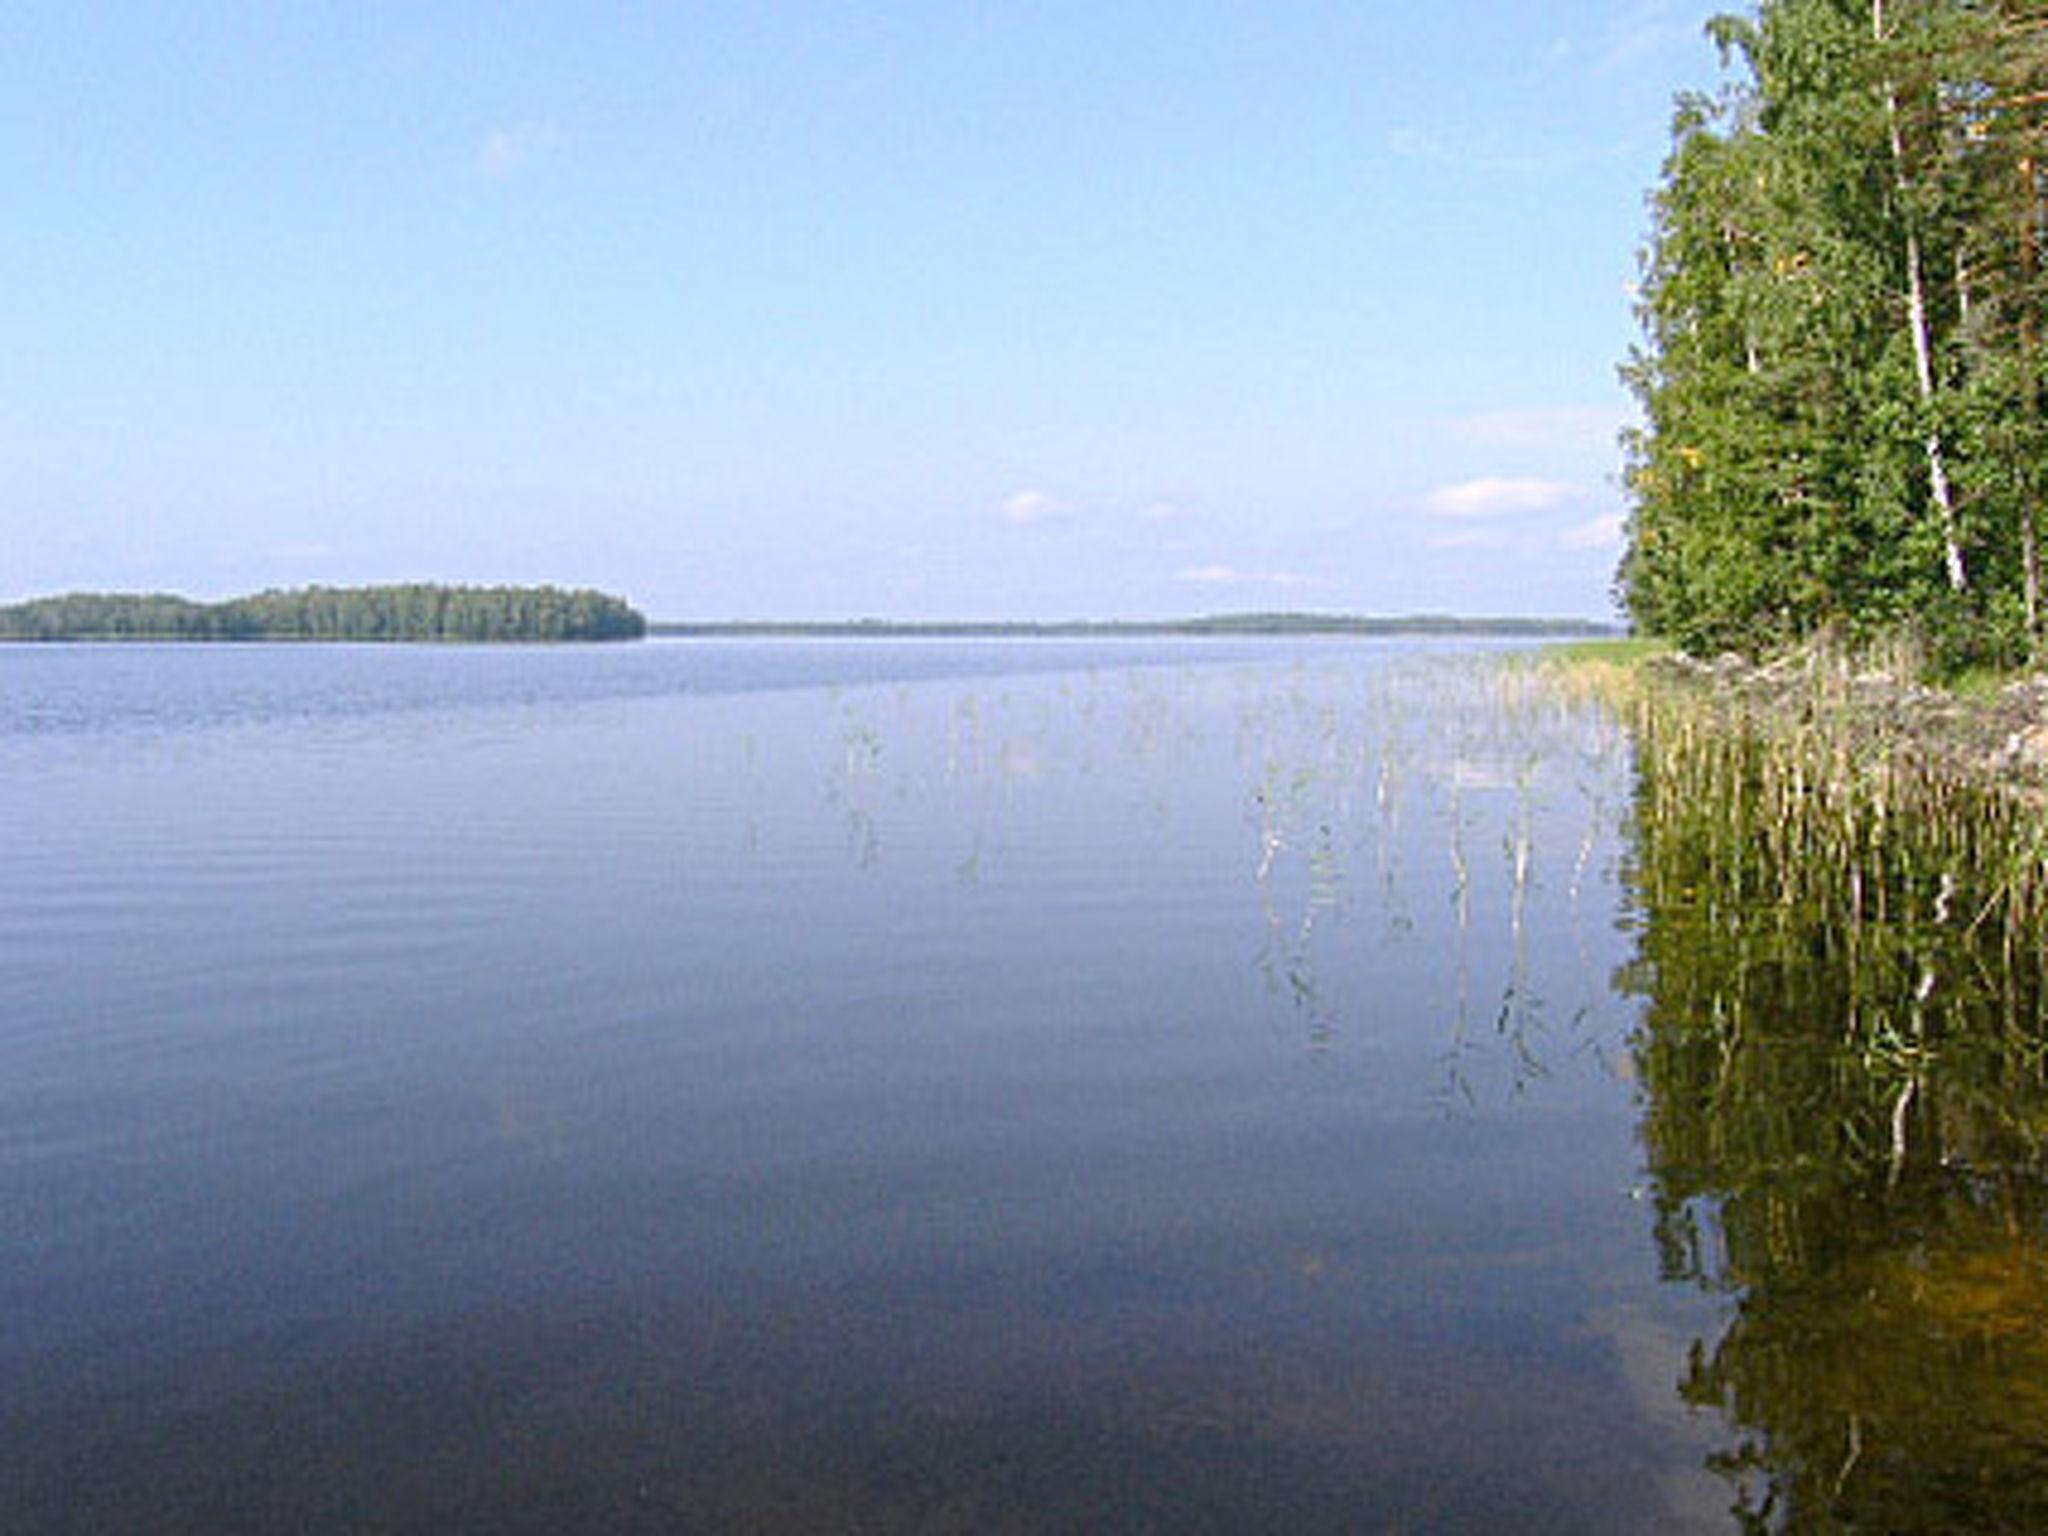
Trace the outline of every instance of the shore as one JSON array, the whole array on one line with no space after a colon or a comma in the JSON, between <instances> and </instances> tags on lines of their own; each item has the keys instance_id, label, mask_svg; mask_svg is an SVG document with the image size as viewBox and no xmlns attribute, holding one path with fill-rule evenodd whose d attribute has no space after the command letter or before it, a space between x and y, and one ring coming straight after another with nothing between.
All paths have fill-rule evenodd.
<instances>
[{"instance_id":1,"label":"shore","mask_svg":"<svg viewBox=\"0 0 2048 1536\"><path fill-rule=\"evenodd\" d=\"M1651 688L1718 710L1765 734L1823 735L1856 761L1904 767L2048 806L2048 674L2028 673L2000 679L1970 679L1955 687L1932 687L1911 675L1911 665L1856 658L1825 649L1805 649L1760 665L1732 655L1706 660L1687 657L1651 641L1590 641L1556 648L1547 656L1579 686L1616 697Z\"/></svg>"}]
</instances>

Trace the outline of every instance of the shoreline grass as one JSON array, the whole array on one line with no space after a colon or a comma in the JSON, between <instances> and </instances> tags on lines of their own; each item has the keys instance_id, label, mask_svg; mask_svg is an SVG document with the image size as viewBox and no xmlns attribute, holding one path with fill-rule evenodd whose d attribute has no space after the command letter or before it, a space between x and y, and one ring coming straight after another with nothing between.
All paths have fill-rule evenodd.
<instances>
[{"instance_id":1,"label":"shoreline grass","mask_svg":"<svg viewBox=\"0 0 2048 1536\"><path fill-rule=\"evenodd\" d=\"M1927 897L1907 903L1936 918L1931 892L1946 891L1937 920L1996 925L2039 946L2048 914L2048 686L2035 676L1969 678L1944 689L1920 683L1911 656L1894 651L1854 655L1816 645L1758 666L1730 658L1700 663L1652 640L1561 645L1541 652L1541 663L1560 687L1610 709L1636 739L1645 790L1681 785L1681 796L1724 804L1750 823L1749 841L1770 855L1779 900L1837 905L1852 924L1893 912L1906 889ZM1739 878L1746 852L1739 842L1730 844L1731 872Z\"/></svg>"}]
</instances>

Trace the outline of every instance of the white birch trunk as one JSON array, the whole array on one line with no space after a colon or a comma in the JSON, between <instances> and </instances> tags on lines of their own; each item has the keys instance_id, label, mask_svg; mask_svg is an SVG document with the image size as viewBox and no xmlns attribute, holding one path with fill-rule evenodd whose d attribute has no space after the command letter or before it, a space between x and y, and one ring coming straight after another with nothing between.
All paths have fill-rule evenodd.
<instances>
[{"instance_id":1,"label":"white birch trunk","mask_svg":"<svg viewBox=\"0 0 2048 1536\"><path fill-rule=\"evenodd\" d=\"M1895 188L1901 198L1900 215L1906 226L1905 243L1908 315L1919 392L1923 405L1931 405L1934 395L1931 341L1920 245L1905 201L1909 192L1903 138L1899 125L1896 92L1888 78L1884 83L1884 97ZM1953 590L1960 592L1967 589L1967 572L1959 540L1954 494L1947 471L1944 446L1938 429L1930 427L1924 440L1931 494L1940 517L1948 581ZM1872 0L1873 35L1880 43L1884 41L1884 0Z\"/></svg>"}]
</instances>

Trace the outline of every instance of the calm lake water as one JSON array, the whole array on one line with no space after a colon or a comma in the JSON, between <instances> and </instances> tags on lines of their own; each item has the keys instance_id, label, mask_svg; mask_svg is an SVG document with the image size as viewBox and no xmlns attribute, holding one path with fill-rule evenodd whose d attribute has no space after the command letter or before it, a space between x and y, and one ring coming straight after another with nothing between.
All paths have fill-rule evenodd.
<instances>
[{"instance_id":1,"label":"calm lake water","mask_svg":"<svg viewBox=\"0 0 2048 1536\"><path fill-rule=\"evenodd\" d=\"M0 647L0 1504L27 1530L1727 1531L1724 1417L1681 1398L1690 1350L1728 1327L1736 1301L1661 1264L1633 1049L1646 1004L1615 981L1638 953L1624 837L1634 773L1628 742L1594 710L1557 702L1471 649L1373 643L672 643L590 649Z\"/></svg>"}]
</instances>

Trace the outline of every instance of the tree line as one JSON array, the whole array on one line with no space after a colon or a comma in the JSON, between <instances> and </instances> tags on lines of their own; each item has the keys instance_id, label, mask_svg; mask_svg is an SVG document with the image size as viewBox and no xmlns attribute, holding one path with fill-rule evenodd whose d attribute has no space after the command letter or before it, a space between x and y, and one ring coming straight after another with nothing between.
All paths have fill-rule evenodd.
<instances>
[{"instance_id":1,"label":"tree line","mask_svg":"<svg viewBox=\"0 0 2048 1536\"><path fill-rule=\"evenodd\" d=\"M1626 439L1631 518L1616 587L1636 625L1695 650L1763 651L1827 631L1856 640L1911 629L1950 664L2034 659L2043 652L2042 495L2048 484L2048 438L2042 406L2043 237L2048 233L2048 6L2003 0L1767 0L1751 13L1708 23L1730 79L1718 92L1682 95L1652 214L1638 305L1644 338L1622 369L1642 408L1642 425Z\"/></svg>"},{"instance_id":2,"label":"tree line","mask_svg":"<svg viewBox=\"0 0 2048 1536\"><path fill-rule=\"evenodd\" d=\"M646 634L645 617L619 598L588 589L566 590L550 586L464 586L407 584L344 588L313 587L271 591L207 604L170 594L72 593L0 607L0 640L33 641L85 640L535 642L635 639Z\"/></svg>"},{"instance_id":3,"label":"tree line","mask_svg":"<svg viewBox=\"0 0 2048 1536\"><path fill-rule=\"evenodd\" d=\"M837 621L655 621L648 626L652 634L682 637L725 637L994 639L1321 636L1462 636L1524 638L1588 638L1614 634L1613 626L1594 621L1535 617L1467 617L1431 614L1386 617L1304 612L1254 612L1206 615L1167 620L1081 620L903 621L872 618Z\"/></svg>"}]
</instances>

